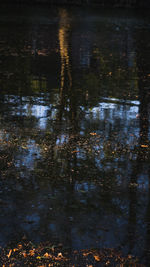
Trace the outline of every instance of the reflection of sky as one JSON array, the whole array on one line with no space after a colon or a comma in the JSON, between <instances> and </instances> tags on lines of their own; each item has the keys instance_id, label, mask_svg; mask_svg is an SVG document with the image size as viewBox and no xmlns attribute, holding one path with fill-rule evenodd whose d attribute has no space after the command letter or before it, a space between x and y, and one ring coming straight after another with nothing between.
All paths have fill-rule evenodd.
<instances>
[{"instance_id":1,"label":"reflection of sky","mask_svg":"<svg viewBox=\"0 0 150 267\"><path fill-rule=\"evenodd\" d=\"M35 116L37 118L45 117L47 113L48 107L46 106L37 105L33 105L31 110L32 114L32 116Z\"/></svg>"},{"instance_id":2,"label":"reflection of sky","mask_svg":"<svg viewBox=\"0 0 150 267\"><path fill-rule=\"evenodd\" d=\"M103 97L98 105L85 111L85 116L83 121L79 121L81 129L80 134L83 133L83 135L90 125L96 125L96 129L97 133L101 134L102 133L105 138L109 138L112 131L116 132L117 137L119 142L122 142L131 146L134 146L136 141L139 136L139 119L138 121L139 106L140 102L135 100L133 101L128 100ZM36 124L38 128L43 130L49 127L48 120L54 120L58 111L54 102L53 106L48 100L48 97L44 96L40 97L32 97L32 99L28 97L22 97L22 101L20 104L20 98L15 96L5 96L5 102L9 107L8 114L20 116L25 116L28 118L36 117ZM65 124L64 127L63 132L57 136L56 144L58 145L68 141L67 139L66 126ZM83 158L82 151L76 155ZM106 140L101 140L101 149L102 151L103 143ZM101 158L105 157L101 151ZM84 110L83 106L80 106L81 110ZM32 148L30 148L31 154L32 156ZM29 156L28 154L28 159L32 162ZM98 146L97 151L100 147ZM32 125L29 126L32 128Z\"/></svg>"},{"instance_id":3,"label":"reflection of sky","mask_svg":"<svg viewBox=\"0 0 150 267\"><path fill-rule=\"evenodd\" d=\"M137 100L128 100L120 99L112 98L104 97L101 99L109 102L120 103L134 105L138 105L141 103Z\"/></svg>"},{"instance_id":4,"label":"reflection of sky","mask_svg":"<svg viewBox=\"0 0 150 267\"><path fill-rule=\"evenodd\" d=\"M39 126L41 129L45 129L46 128L47 120L47 112L49 109L49 107L47 106L37 105L33 105L31 109L31 113L33 117L34 116L39 119Z\"/></svg>"},{"instance_id":5,"label":"reflection of sky","mask_svg":"<svg viewBox=\"0 0 150 267\"><path fill-rule=\"evenodd\" d=\"M7 110L7 115L9 114L12 116L25 116L29 118L31 117L35 117L38 121L38 122L37 126L41 129L46 129L47 121L50 117L50 119L55 119L56 117L56 113L57 111L55 107L55 103L53 103L53 105L48 101L49 97L48 95L44 95L41 97L24 97L26 96L19 98L21 97L10 95L11 96L7 95L5 97L4 103L8 105L6 106L9 106L9 110ZM48 111L50 111L51 115L48 116Z\"/></svg>"},{"instance_id":6,"label":"reflection of sky","mask_svg":"<svg viewBox=\"0 0 150 267\"><path fill-rule=\"evenodd\" d=\"M91 109L86 112L86 116L85 117L88 121L88 119L92 120L92 123L99 121L99 122L104 121L105 123L105 128L106 132L108 130L106 128L110 126L111 124L111 129L118 130L124 133L131 133L138 137L139 135L139 122L137 118L137 116L139 113L139 101L126 101L114 99L110 99L110 103L108 100L109 100L107 97L107 102L100 102L98 106ZM132 136L128 136L129 139L132 139Z\"/></svg>"},{"instance_id":7,"label":"reflection of sky","mask_svg":"<svg viewBox=\"0 0 150 267\"><path fill-rule=\"evenodd\" d=\"M132 125L133 131L137 133L137 125L133 124L133 120L136 124L137 119L136 116L139 112L139 101L132 101L120 99L108 98L106 97L101 99L101 101L98 106L94 107L87 112L85 117L87 120L91 118L93 120L97 119L101 121L105 120L115 126L116 119L120 121L119 123L124 126L124 131L128 131L128 127ZM10 109L11 115L34 117L38 120L38 127L45 130L48 118L55 119L57 110L53 108L53 105L44 100L44 96L40 98L41 97L32 97L33 105L30 101L29 97L23 97L21 104L19 98L14 96L6 96L5 100L9 105L9 103L13 104ZM48 117L48 111L51 111L51 113ZM81 107L82 111L85 108Z\"/></svg>"},{"instance_id":8,"label":"reflection of sky","mask_svg":"<svg viewBox=\"0 0 150 267\"><path fill-rule=\"evenodd\" d=\"M39 158L40 156L40 150L38 146L37 146L33 140L29 140L26 146L21 147L22 150L21 155L20 154L16 160L16 165L15 163L16 167L18 167L23 166L28 168L29 170L33 170L35 166L34 163L35 165L35 159Z\"/></svg>"},{"instance_id":9,"label":"reflection of sky","mask_svg":"<svg viewBox=\"0 0 150 267\"><path fill-rule=\"evenodd\" d=\"M130 106L126 105L124 106L119 104L109 103L104 103L104 102L99 104L99 107L96 107L92 109L92 111L93 117L97 117L97 114L100 114L100 119L106 119L106 115L105 111L108 110L109 110L108 118L109 120L113 120L113 117L116 117L121 119L126 117L127 119L128 120L135 119L137 114L138 114L139 109L138 106Z\"/></svg>"},{"instance_id":10,"label":"reflection of sky","mask_svg":"<svg viewBox=\"0 0 150 267\"><path fill-rule=\"evenodd\" d=\"M103 99L107 101L108 102L101 102L98 107L94 107L92 110L93 117L95 117L96 118L98 114L100 115L100 119L106 119L106 115L105 111L108 110L109 110L108 117L109 120L112 120L114 116L115 117L122 119L125 119L126 117L126 120L136 119L136 115L138 114L139 110L139 101L127 101L111 98L112 99L106 98Z\"/></svg>"}]
</instances>

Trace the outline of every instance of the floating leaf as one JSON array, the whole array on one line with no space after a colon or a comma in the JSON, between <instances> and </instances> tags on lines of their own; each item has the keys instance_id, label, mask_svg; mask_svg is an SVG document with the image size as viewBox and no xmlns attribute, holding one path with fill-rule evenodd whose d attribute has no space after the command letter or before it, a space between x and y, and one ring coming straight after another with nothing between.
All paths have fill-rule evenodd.
<instances>
[{"instance_id":1,"label":"floating leaf","mask_svg":"<svg viewBox=\"0 0 150 267\"><path fill-rule=\"evenodd\" d=\"M130 259L132 259L132 255L129 254L128 257Z\"/></svg>"},{"instance_id":2,"label":"floating leaf","mask_svg":"<svg viewBox=\"0 0 150 267\"><path fill-rule=\"evenodd\" d=\"M46 253L45 252L44 257L49 257L49 255L50 254Z\"/></svg>"},{"instance_id":3,"label":"floating leaf","mask_svg":"<svg viewBox=\"0 0 150 267\"><path fill-rule=\"evenodd\" d=\"M35 252L34 250L30 250L29 253L30 256L34 256Z\"/></svg>"},{"instance_id":4,"label":"floating leaf","mask_svg":"<svg viewBox=\"0 0 150 267\"><path fill-rule=\"evenodd\" d=\"M71 152L73 153L78 153L80 151L76 150L74 151Z\"/></svg>"},{"instance_id":5,"label":"floating leaf","mask_svg":"<svg viewBox=\"0 0 150 267\"><path fill-rule=\"evenodd\" d=\"M84 252L83 255L85 257L89 255L90 254L92 253L90 252Z\"/></svg>"},{"instance_id":6,"label":"floating leaf","mask_svg":"<svg viewBox=\"0 0 150 267\"><path fill-rule=\"evenodd\" d=\"M11 248L7 256L9 258L10 258L12 251L12 250Z\"/></svg>"},{"instance_id":7,"label":"floating leaf","mask_svg":"<svg viewBox=\"0 0 150 267\"><path fill-rule=\"evenodd\" d=\"M23 252L22 254L24 257L25 259L27 256L26 252Z\"/></svg>"},{"instance_id":8,"label":"floating leaf","mask_svg":"<svg viewBox=\"0 0 150 267\"><path fill-rule=\"evenodd\" d=\"M58 257L63 257L62 253L58 253Z\"/></svg>"},{"instance_id":9,"label":"floating leaf","mask_svg":"<svg viewBox=\"0 0 150 267\"><path fill-rule=\"evenodd\" d=\"M94 136L97 135L95 132L91 132L90 135Z\"/></svg>"},{"instance_id":10,"label":"floating leaf","mask_svg":"<svg viewBox=\"0 0 150 267\"><path fill-rule=\"evenodd\" d=\"M100 257L97 255L93 255L96 261L100 261Z\"/></svg>"},{"instance_id":11,"label":"floating leaf","mask_svg":"<svg viewBox=\"0 0 150 267\"><path fill-rule=\"evenodd\" d=\"M147 145L141 145L141 147L146 148L149 146Z\"/></svg>"}]
</instances>

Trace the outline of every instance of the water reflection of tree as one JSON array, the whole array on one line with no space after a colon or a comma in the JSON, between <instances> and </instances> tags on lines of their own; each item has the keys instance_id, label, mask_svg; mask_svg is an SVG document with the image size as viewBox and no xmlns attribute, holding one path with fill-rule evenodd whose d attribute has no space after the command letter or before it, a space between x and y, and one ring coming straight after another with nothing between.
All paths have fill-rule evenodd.
<instances>
[{"instance_id":1,"label":"water reflection of tree","mask_svg":"<svg viewBox=\"0 0 150 267\"><path fill-rule=\"evenodd\" d=\"M113 66L110 65L111 60L116 62L115 69L119 63L119 57L117 53L110 56L111 48L106 49L101 39L96 39L101 47L93 48L92 60L87 73L85 70L87 85L83 85L83 79L78 83L81 87L80 91L76 92L77 87L72 79L72 68L71 55L73 52L70 44L72 28L69 16L67 10L61 9L59 15L60 17L58 35L60 50L60 90L55 90L44 96L40 102L44 101L44 105L49 105L49 112L47 116L46 130L39 130L38 121L28 114L28 118L23 116L20 109L20 120L17 124L21 129L23 125L22 135L26 135L23 145L28 143L28 140L33 139L40 148L41 154L41 158L35 161L34 170L30 172L23 171L26 177L22 182L23 186L21 190L25 190L25 184L27 180L30 193L26 195L27 200L32 199L33 202L42 202L44 212L38 209L41 219L39 223L37 232L43 229L49 233L49 222L53 221L58 225L64 225L62 229L61 235L65 234L66 241L65 242L71 246L71 228L74 215L87 218L94 213L94 218L87 227L97 229L100 225L100 219L103 218L103 214L109 214L124 218L122 204L124 203L126 211L127 207L126 201L128 197L120 193L123 187L122 182L127 178L128 168L125 174L126 166L129 165L128 155L124 150L128 151L130 147L126 142L127 136L122 133L127 128L127 135L130 131L121 121L122 116L110 121L106 121L111 115L110 108L104 110L104 118L102 118L102 109L95 120L96 111L93 109L99 105L99 96L107 95L125 99L130 90L124 86L128 68L126 64L123 70L117 70L116 73L111 73ZM137 191L136 186L138 173L142 167L142 149L141 149L136 160L131 161L132 173L130 177L131 186L129 190L129 234L130 249L132 250L134 246L135 234L135 226L137 222ZM146 89L141 96L140 113L141 133L142 135L138 146L147 144L148 129L147 124L147 108ZM126 103L117 105L118 102L110 104L116 104L118 113L119 114ZM116 91L116 83L120 76L121 86ZM57 116L54 118L51 111L55 107ZM43 200L43 196L47 197L48 193L50 194L50 200ZM127 91L122 97L122 91L123 85ZM23 158L26 154L21 151L19 155ZM54 211L50 212L48 207L52 205ZM16 134L20 135L19 129L15 127ZM37 55L37 63L43 61ZM26 209L26 214L30 209L27 202ZM55 94L59 97L59 103L55 98ZM110 92L108 88L115 89L115 91ZM37 84L34 92L38 93ZM41 84L40 91L45 89ZM99 77L99 73L101 74L104 80ZM15 116L15 123L19 119ZM123 58L121 66L125 63ZM98 138L99 131L102 136ZM119 48L120 43L118 41L118 52ZM60 221L59 212L62 216ZM36 188L41 188L36 192ZM24 104L20 101L21 106ZM139 87L143 87L142 83ZM106 91L102 90L106 87ZM130 99L130 95L126 98ZM134 119L130 123L134 123ZM25 99L32 104L32 98L31 102Z\"/></svg>"},{"instance_id":2,"label":"water reflection of tree","mask_svg":"<svg viewBox=\"0 0 150 267\"><path fill-rule=\"evenodd\" d=\"M64 144L56 145L56 143L61 133L60 129L53 140L53 144L48 143L46 144L50 151L54 151L59 154L55 157L49 152L43 155L44 161L40 163L44 176L57 184L63 182L65 194L63 206L67 213L72 214L71 210L74 205L75 210L79 209L82 210L86 209L88 211L89 207L97 211L104 208L105 207L107 211L111 209L115 212L120 212L120 208L112 202L113 196L116 198L115 194L112 194L111 189L114 189L117 184L115 169L112 167L115 161L111 155L113 151L111 148L107 154L107 148L112 141L111 138L106 141L103 147L105 158L101 163L104 169L104 170L97 168L95 151L92 151L93 147L93 143L91 143L91 137L89 134L89 129L85 129L84 136L82 139L80 133L81 128L77 127L77 109L79 108L76 101L76 95L72 86L71 69L69 55L69 36L68 31L70 26L68 26L68 17L67 13L62 12L60 23L59 38L60 46L61 68L60 102L57 111L59 115L57 118L57 125L64 125L62 121L66 120L70 128L67 132L67 137ZM80 203L80 199L76 198L76 191L75 187L79 179L81 184L84 188L83 184L90 180L91 184L96 186L95 193L101 197L96 198L96 196L92 199L91 195L84 197L85 204ZM113 137L113 133L110 128L108 135ZM83 109L82 116L84 117L87 109ZM53 167L47 166L48 162L53 163ZM69 225L68 219L66 219L66 225ZM82 154L81 150L84 150L83 157L80 155ZM96 203L101 203L101 208ZM133 216L133 210L131 206L131 212ZM108 166L112 166L110 171ZM47 174L50 170L51 175ZM131 192L131 196L133 196L133 192ZM93 126L90 127L94 130ZM82 194L86 194L86 190L85 192ZM69 242L71 246L71 240Z\"/></svg>"},{"instance_id":3,"label":"water reflection of tree","mask_svg":"<svg viewBox=\"0 0 150 267\"><path fill-rule=\"evenodd\" d=\"M140 160L142 164L141 168L145 166L146 166L148 174L149 182L149 189L150 187L150 161L149 163L150 157L150 152L149 147L150 143L149 136L149 130L150 108L150 92L149 94L150 81L148 77L148 75L150 72L150 65L149 48L147 44L149 40L149 35L147 34L147 30L145 29L144 31L140 31L137 47L137 58L138 66L139 86L139 90L140 108L139 112L140 126L140 135L139 144L141 148L140 151ZM150 249L149 251L150 243L150 218L149 214L150 206L150 191L147 187L146 189L148 193L148 199L146 205L146 214L143 222L146 226L147 229L145 243L145 248L146 258L144 254L144 256L146 261L146 264L149 264L150 260Z\"/></svg>"},{"instance_id":4,"label":"water reflection of tree","mask_svg":"<svg viewBox=\"0 0 150 267\"><path fill-rule=\"evenodd\" d=\"M145 34L142 33L142 38L138 41L137 48L137 56L138 76L139 98L140 103L139 112L139 119L140 125L139 140L137 152L137 157L136 161L132 165L132 172L130 176L129 199L129 222L128 226L129 248L130 254L134 248L134 245L137 239L137 231L138 215L139 217L138 210L138 194L140 194L138 186L138 178L142 172L145 167L149 176L149 161L150 157L149 152L149 113L150 99L148 87L149 87L149 83L147 75L150 70L149 65L149 61L147 57L148 55L148 51L146 52L147 47L143 48L143 44L147 44L147 34L146 36L146 40L143 41ZM150 220L149 219L149 206L150 200L146 204L147 208L146 212L146 216L147 230L146 239L147 263L149 263L149 242L150 238L149 231ZM145 223L145 218L143 218L143 226ZM146 190L147 192L147 187Z\"/></svg>"}]
</instances>

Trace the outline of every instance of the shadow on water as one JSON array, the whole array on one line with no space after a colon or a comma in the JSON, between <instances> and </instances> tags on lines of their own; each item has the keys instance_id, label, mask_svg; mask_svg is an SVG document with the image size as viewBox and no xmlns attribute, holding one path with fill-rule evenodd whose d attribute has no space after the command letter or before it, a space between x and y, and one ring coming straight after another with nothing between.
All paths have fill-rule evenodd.
<instances>
[{"instance_id":1,"label":"shadow on water","mask_svg":"<svg viewBox=\"0 0 150 267\"><path fill-rule=\"evenodd\" d=\"M150 22L148 18L125 13L117 14L118 11L105 11L105 16L101 11L58 8L44 10L23 8L19 10L19 15L13 14L6 9L1 16L0 33L0 143L0 228L4 230L0 234L0 245L4 246L10 242L20 240L24 235L35 243L48 240L55 244L61 243L65 246L74 249L78 249L95 247L100 248L118 248L127 253L137 256L144 262L149 262L150 252L150 184L150 138L149 125L150 97L149 93L150 85Z\"/></svg>"}]
</instances>

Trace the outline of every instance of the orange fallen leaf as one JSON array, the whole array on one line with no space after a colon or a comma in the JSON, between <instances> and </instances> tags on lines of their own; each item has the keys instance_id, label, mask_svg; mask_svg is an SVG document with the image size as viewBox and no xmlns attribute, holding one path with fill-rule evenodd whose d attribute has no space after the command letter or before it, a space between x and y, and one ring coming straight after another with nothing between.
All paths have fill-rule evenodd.
<instances>
[{"instance_id":1,"label":"orange fallen leaf","mask_svg":"<svg viewBox=\"0 0 150 267\"><path fill-rule=\"evenodd\" d=\"M30 256L34 256L35 252L34 250L30 250L29 253Z\"/></svg>"},{"instance_id":2,"label":"orange fallen leaf","mask_svg":"<svg viewBox=\"0 0 150 267\"><path fill-rule=\"evenodd\" d=\"M18 248L21 249L22 249L22 245L20 244L18 244Z\"/></svg>"},{"instance_id":3,"label":"orange fallen leaf","mask_svg":"<svg viewBox=\"0 0 150 267\"><path fill-rule=\"evenodd\" d=\"M100 261L101 260L99 256L97 255L93 255L96 261Z\"/></svg>"},{"instance_id":4,"label":"orange fallen leaf","mask_svg":"<svg viewBox=\"0 0 150 267\"><path fill-rule=\"evenodd\" d=\"M12 250L11 248L7 256L9 258L10 258L12 251Z\"/></svg>"},{"instance_id":5,"label":"orange fallen leaf","mask_svg":"<svg viewBox=\"0 0 150 267\"><path fill-rule=\"evenodd\" d=\"M58 253L58 257L63 257L62 253Z\"/></svg>"},{"instance_id":6,"label":"orange fallen leaf","mask_svg":"<svg viewBox=\"0 0 150 267\"><path fill-rule=\"evenodd\" d=\"M94 136L97 135L95 132L91 132L90 135Z\"/></svg>"},{"instance_id":7,"label":"orange fallen leaf","mask_svg":"<svg viewBox=\"0 0 150 267\"><path fill-rule=\"evenodd\" d=\"M141 145L141 147L146 148L149 146L147 145Z\"/></svg>"},{"instance_id":8,"label":"orange fallen leaf","mask_svg":"<svg viewBox=\"0 0 150 267\"><path fill-rule=\"evenodd\" d=\"M128 255L128 258L131 259L132 259L132 255Z\"/></svg>"},{"instance_id":9,"label":"orange fallen leaf","mask_svg":"<svg viewBox=\"0 0 150 267\"><path fill-rule=\"evenodd\" d=\"M25 259L27 256L26 252L23 252L22 254L24 257Z\"/></svg>"},{"instance_id":10,"label":"orange fallen leaf","mask_svg":"<svg viewBox=\"0 0 150 267\"><path fill-rule=\"evenodd\" d=\"M50 258L50 254L46 253L45 252L44 257L48 258L49 256Z\"/></svg>"},{"instance_id":11,"label":"orange fallen leaf","mask_svg":"<svg viewBox=\"0 0 150 267\"><path fill-rule=\"evenodd\" d=\"M83 255L84 256L86 257L87 256L92 253L88 252L84 252Z\"/></svg>"},{"instance_id":12,"label":"orange fallen leaf","mask_svg":"<svg viewBox=\"0 0 150 267\"><path fill-rule=\"evenodd\" d=\"M72 153L78 153L80 151L74 150L76 151L72 151Z\"/></svg>"}]
</instances>

